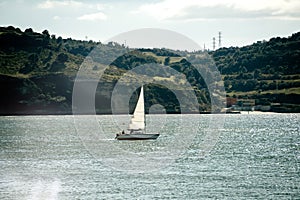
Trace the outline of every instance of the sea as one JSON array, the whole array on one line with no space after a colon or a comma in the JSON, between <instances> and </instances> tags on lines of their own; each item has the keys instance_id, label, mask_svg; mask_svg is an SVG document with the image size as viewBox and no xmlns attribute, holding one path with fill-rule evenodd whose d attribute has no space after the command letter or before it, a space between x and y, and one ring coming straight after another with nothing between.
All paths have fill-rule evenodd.
<instances>
[{"instance_id":1,"label":"sea","mask_svg":"<svg viewBox=\"0 0 300 200\"><path fill-rule=\"evenodd\" d=\"M119 141L114 139L116 133L126 129L129 116L117 115L88 115L74 116L70 115L16 116L0 116L0 200L7 200L64 199L62 200L78 199L192 199L300 199L300 114L286 114L250 112L239 114L168 115L147 115L147 132L160 132L158 140L138 141Z\"/></svg>"}]
</instances>

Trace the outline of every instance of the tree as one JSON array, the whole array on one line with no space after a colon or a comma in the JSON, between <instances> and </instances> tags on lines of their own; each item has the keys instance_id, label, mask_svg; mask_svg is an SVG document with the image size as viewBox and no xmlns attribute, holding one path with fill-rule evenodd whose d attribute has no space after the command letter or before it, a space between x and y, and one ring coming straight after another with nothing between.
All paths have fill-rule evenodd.
<instances>
[{"instance_id":1,"label":"tree","mask_svg":"<svg viewBox=\"0 0 300 200\"><path fill-rule=\"evenodd\" d=\"M11 31L15 31L15 28L12 26L8 26L6 29Z\"/></svg>"},{"instance_id":2,"label":"tree","mask_svg":"<svg viewBox=\"0 0 300 200\"><path fill-rule=\"evenodd\" d=\"M18 71L23 74L27 74L31 72L34 68L31 64L27 63L25 63L24 67L23 67Z\"/></svg>"},{"instance_id":3,"label":"tree","mask_svg":"<svg viewBox=\"0 0 300 200\"><path fill-rule=\"evenodd\" d=\"M41 33L44 35L48 37L51 35L49 33L48 30L45 30Z\"/></svg>"},{"instance_id":4,"label":"tree","mask_svg":"<svg viewBox=\"0 0 300 200\"><path fill-rule=\"evenodd\" d=\"M170 57L166 57L164 61L164 65L169 65L170 59Z\"/></svg>"},{"instance_id":5,"label":"tree","mask_svg":"<svg viewBox=\"0 0 300 200\"><path fill-rule=\"evenodd\" d=\"M256 79L260 78L261 74L261 73L260 69L255 69L253 76L254 79Z\"/></svg>"},{"instance_id":6,"label":"tree","mask_svg":"<svg viewBox=\"0 0 300 200\"><path fill-rule=\"evenodd\" d=\"M33 33L33 29L31 28L27 28L26 30L25 28L25 33Z\"/></svg>"},{"instance_id":7,"label":"tree","mask_svg":"<svg viewBox=\"0 0 300 200\"><path fill-rule=\"evenodd\" d=\"M68 59L68 55L64 53L60 53L57 57L57 59L56 60L61 63L63 63L67 61Z\"/></svg>"},{"instance_id":8,"label":"tree","mask_svg":"<svg viewBox=\"0 0 300 200\"><path fill-rule=\"evenodd\" d=\"M98 66L96 65L94 65L93 70L98 70Z\"/></svg>"},{"instance_id":9,"label":"tree","mask_svg":"<svg viewBox=\"0 0 300 200\"><path fill-rule=\"evenodd\" d=\"M241 71L243 73L247 73L248 71L246 67L244 66L242 66Z\"/></svg>"},{"instance_id":10,"label":"tree","mask_svg":"<svg viewBox=\"0 0 300 200\"><path fill-rule=\"evenodd\" d=\"M62 43L63 40L61 36L60 35L57 39L57 41L58 43Z\"/></svg>"},{"instance_id":11,"label":"tree","mask_svg":"<svg viewBox=\"0 0 300 200\"><path fill-rule=\"evenodd\" d=\"M34 54L29 55L28 59L31 64L36 64L36 63L38 60L38 55L36 53L32 53Z\"/></svg>"}]
</instances>

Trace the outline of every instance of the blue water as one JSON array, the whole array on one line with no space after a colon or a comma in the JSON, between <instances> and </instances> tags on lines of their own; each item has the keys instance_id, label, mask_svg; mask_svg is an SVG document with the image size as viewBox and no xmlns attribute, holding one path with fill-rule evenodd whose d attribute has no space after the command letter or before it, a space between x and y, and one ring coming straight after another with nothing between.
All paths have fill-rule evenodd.
<instances>
[{"instance_id":1,"label":"blue water","mask_svg":"<svg viewBox=\"0 0 300 200\"><path fill-rule=\"evenodd\" d=\"M105 136L92 140L83 138L82 130L76 130L76 120L71 116L18 116L0 117L0 199L300 199L300 131L299 114L237 114L225 116L216 136L210 139L213 145L206 154L201 154L206 148L205 130L214 128L209 126L211 120L215 121L219 120L219 115L189 115L147 116L149 123L149 132L161 127L161 136L155 141L117 141L113 139L117 128L112 124L110 116L97 116L100 127L99 133L104 132ZM93 131L98 132L99 127L88 127L88 122L85 128L87 136ZM190 129L194 135L185 141ZM96 119L92 116L82 116L85 120ZM126 120L119 116L119 120L125 124ZM185 132L176 135L175 130ZM127 163L120 162L121 156ZM147 158L155 159L149 163ZM134 162L135 154L138 161Z\"/></svg>"}]
</instances>

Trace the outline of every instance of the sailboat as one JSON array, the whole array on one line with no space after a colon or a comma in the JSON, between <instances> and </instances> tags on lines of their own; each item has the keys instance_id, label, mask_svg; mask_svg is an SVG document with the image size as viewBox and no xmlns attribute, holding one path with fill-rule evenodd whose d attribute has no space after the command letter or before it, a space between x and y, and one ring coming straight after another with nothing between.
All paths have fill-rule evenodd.
<instances>
[{"instance_id":1,"label":"sailboat","mask_svg":"<svg viewBox=\"0 0 300 200\"><path fill-rule=\"evenodd\" d=\"M120 133L116 134L116 135L115 139L122 140L143 140L156 139L160 135L157 133L146 133L145 128L146 124L145 117L144 98L144 94L143 87L142 85L141 89L137 104L136 106L132 117L127 132L123 131Z\"/></svg>"}]
</instances>

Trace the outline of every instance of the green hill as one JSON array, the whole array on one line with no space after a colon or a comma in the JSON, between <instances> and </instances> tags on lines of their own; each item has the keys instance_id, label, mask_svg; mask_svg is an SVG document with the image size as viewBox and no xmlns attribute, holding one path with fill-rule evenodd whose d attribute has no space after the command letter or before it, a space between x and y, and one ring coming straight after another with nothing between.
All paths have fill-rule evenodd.
<instances>
[{"instance_id":1,"label":"green hill","mask_svg":"<svg viewBox=\"0 0 300 200\"><path fill-rule=\"evenodd\" d=\"M0 72L0 90L4 98L0 98L0 114L64 114L72 112L72 95L74 80L80 66L83 62L85 57L95 48L97 48L97 54L93 59L94 64L91 69L87 69L89 78L95 78L102 65L110 65L105 71L103 78L99 83L96 95L96 109L97 113L111 113L111 93L115 85L125 72L143 64L152 63L162 64L167 59L171 67L184 74L193 86L199 88L196 91L201 111L209 109L209 103L207 94L204 83L200 76L186 60L167 50L160 49L148 50L143 49L141 50L128 49L123 46L113 42L106 44L97 43L92 41L79 41L70 39L64 39L51 35L51 37L46 29L42 34L36 33L31 29L26 29L23 33L20 29L12 27L2 27L0 30L0 53L1 59L0 63L1 67ZM175 96L168 88L158 85L152 84L145 86L146 112L153 104L163 104L168 113L177 113L181 111L179 103ZM131 104L131 108L136 104L137 92L132 97ZM158 74L160 69L155 69L148 74ZM177 81L170 78L165 81ZM111 62L111 57L118 57Z\"/></svg>"},{"instance_id":2,"label":"green hill","mask_svg":"<svg viewBox=\"0 0 300 200\"><path fill-rule=\"evenodd\" d=\"M17 28L11 26L7 27L0 27L0 90L1 94L0 105L0 114L67 114L72 113L72 94L75 77L85 58L97 47L99 55L93 58L93 64L89 72L88 77L96 77L102 65L109 65L104 74L103 79L99 82L96 94L96 113L111 113L111 93L116 83L127 71L144 64L155 63L162 66L167 65L182 74L193 88L196 94L200 111L210 111L210 99L207 85L194 66L199 64L208 68L213 64L213 60L206 56L207 52L185 52L162 49L129 49L123 45L112 42L103 45L99 42L74 40L70 38L66 39L52 35L46 30L39 34L28 28L24 32ZM218 68L222 74L228 97L239 99L253 99L257 105L277 105L272 107L273 111L288 112L299 112L300 78L299 58L300 46L300 33L297 33L288 38L273 38L269 41L260 42L240 48L222 48L212 52L208 52L215 61ZM154 104L160 104L164 105L168 113L176 113L181 112L179 103L173 91L182 90L175 87L171 90L161 85L150 84L145 87L146 111ZM152 69L146 73L157 75L164 72L164 67ZM170 83L181 83L184 79L170 77L163 79ZM136 91L130 100L131 112L137 97ZM215 76L206 72L205 76ZM118 58L110 61L111 56ZM194 112L194 108L190 108L190 112ZM161 79L162 77L157 76L153 78Z\"/></svg>"},{"instance_id":3,"label":"green hill","mask_svg":"<svg viewBox=\"0 0 300 200\"><path fill-rule=\"evenodd\" d=\"M299 112L300 96L300 31L287 38L281 38L279 37L273 38L268 41L260 41L248 46L239 48L235 47L219 49L211 53L220 71L224 77L224 83L228 96L240 99L254 99L258 105L267 105L276 104L277 106L273 108L274 111L289 112Z\"/></svg>"}]
</instances>

